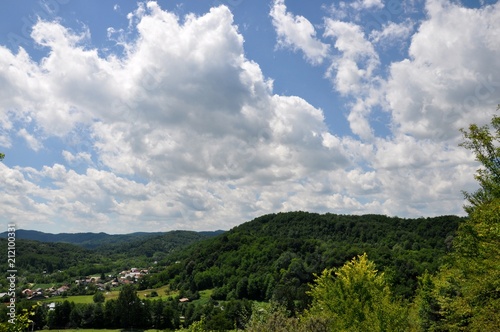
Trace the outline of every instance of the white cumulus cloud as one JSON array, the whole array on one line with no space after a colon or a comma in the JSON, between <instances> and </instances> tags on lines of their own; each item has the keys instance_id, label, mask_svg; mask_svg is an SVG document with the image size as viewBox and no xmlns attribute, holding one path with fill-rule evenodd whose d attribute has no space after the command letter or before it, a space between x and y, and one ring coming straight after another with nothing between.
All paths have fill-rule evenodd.
<instances>
[{"instance_id":1,"label":"white cumulus cloud","mask_svg":"<svg viewBox=\"0 0 500 332\"><path fill-rule=\"evenodd\" d=\"M309 61L314 64L320 64L328 54L329 50L329 45L322 42L316 38L316 30L309 20L302 16L296 16L288 12L284 0L275 0L270 13L274 27L278 36L278 45L284 47L288 47L294 50L301 50Z\"/></svg>"},{"instance_id":2,"label":"white cumulus cloud","mask_svg":"<svg viewBox=\"0 0 500 332\"><path fill-rule=\"evenodd\" d=\"M311 65L327 62L325 76L332 82L333 92L344 98L351 133L339 136L326 125L324 112L299 96L283 96L273 92L273 81L263 73L259 64L246 58L243 37L226 6L215 7L203 15L188 15L182 18L152 2L143 3L127 17L136 37L120 38L119 28L113 33L124 47L124 54L105 55L89 46L90 28L69 29L60 22L38 21L33 28L33 40L46 50L46 56L35 62L23 48L13 52L0 45L0 143L10 147L20 140L35 152L58 147L60 160L34 167L0 165L0 198L4 220L19 220L19 227L32 228L41 224L63 231L97 230L118 233L136 230L203 229L226 229L264 213L292 210L344 213L379 213L408 216L462 213L461 190L474 188L473 174L477 166L468 152L457 146L461 136L458 130L472 122L486 123L498 102L500 68L498 39L500 8L498 4L470 10L448 1L427 0L427 16L417 23L386 23L378 32L365 32L361 22L348 22L339 17L326 18L319 34L307 18L289 13L283 1L273 1L271 15L281 46L301 51ZM409 46L403 58L387 64L379 52L379 45L392 45L403 39ZM376 137L372 115L377 112L387 117L387 136ZM361 9L384 9L379 1L357 1Z\"/></svg>"}]
</instances>

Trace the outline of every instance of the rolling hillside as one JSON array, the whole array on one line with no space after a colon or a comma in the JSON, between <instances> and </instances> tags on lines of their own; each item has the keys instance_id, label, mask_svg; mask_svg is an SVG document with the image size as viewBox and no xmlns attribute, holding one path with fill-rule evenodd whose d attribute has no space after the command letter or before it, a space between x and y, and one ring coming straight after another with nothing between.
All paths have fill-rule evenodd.
<instances>
[{"instance_id":1,"label":"rolling hillside","mask_svg":"<svg viewBox=\"0 0 500 332\"><path fill-rule=\"evenodd\" d=\"M21 239L32 240L41 242L64 243L74 244L89 249L94 249L103 246L109 247L114 245L118 246L132 242L137 243L144 243L145 241L153 238L158 239L164 236L168 239L174 239L179 236L186 238L186 240L195 240L220 234L224 231L205 232L183 231L161 232L148 233L144 232L139 232L127 234L121 234L93 233L89 232L83 233L60 233L56 234L40 232L40 231L20 229L16 231L16 238ZM6 238L7 232L0 233L0 238Z\"/></svg>"},{"instance_id":2,"label":"rolling hillside","mask_svg":"<svg viewBox=\"0 0 500 332\"><path fill-rule=\"evenodd\" d=\"M396 294L410 299L413 295L417 284L417 276L427 270L433 273L439 266L441 257L450 249L454 234L463 218L452 216L429 218L407 219L377 215L356 216L299 212L290 212L266 215L243 224L219 236L195 243L187 249L170 255L164 262L165 270L144 279L142 287L146 288L168 283L183 290L185 294L191 294L201 290L215 288L212 298L221 300L238 299L247 299L264 301L273 299L299 310L305 307L307 300L305 292L308 288L307 284L313 281L314 273L318 274L325 268L338 267L355 256L365 252L390 278Z\"/></svg>"}]
</instances>

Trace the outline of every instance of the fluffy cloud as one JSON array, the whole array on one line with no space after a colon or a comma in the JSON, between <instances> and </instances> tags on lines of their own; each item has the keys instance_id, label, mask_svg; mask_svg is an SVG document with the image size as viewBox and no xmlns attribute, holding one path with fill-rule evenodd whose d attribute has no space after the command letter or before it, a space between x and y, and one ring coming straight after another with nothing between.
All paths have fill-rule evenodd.
<instances>
[{"instance_id":1,"label":"fluffy cloud","mask_svg":"<svg viewBox=\"0 0 500 332\"><path fill-rule=\"evenodd\" d=\"M381 30L375 30L371 32L369 36L372 41L377 44L381 43L385 45L393 43L397 41L405 40L409 37L413 30L413 23L410 19L400 23L391 22L383 26Z\"/></svg>"},{"instance_id":2,"label":"fluffy cloud","mask_svg":"<svg viewBox=\"0 0 500 332\"><path fill-rule=\"evenodd\" d=\"M320 64L328 54L329 48L327 44L323 43L316 38L316 32L314 26L304 16L295 16L288 12L284 2L284 0L275 0L270 13L274 27L278 36L278 45L284 47L289 47L295 50L301 50L309 61L314 64Z\"/></svg>"},{"instance_id":3,"label":"fluffy cloud","mask_svg":"<svg viewBox=\"0 0 500 332\"><path fill-rule=\"evenodd\" d=\"M498 45L491 42L497 34L500 11L498 4L477 9L466 9L455 3L430 0L426 4L427 18L421 22L419 29L413 34L414 22L409 20L391 21L400 18L390 14L377 16L388 20L364 26L362 16L367 8L384 9L380 2L359 2L352 3L358 13L351 13L347 4L343 2L331 8L332 18L326 18L323 37L332 39L330 58L331 64L326 74L332 81L336 90L347 98L350 108L348 118L352 132L368 142L372 152L364 155L373 171L352 173L345 187L355 192L355 179L363 179L362 183L370 183L369 178L376 178L375 191L372 201L363 205L364 209L404 215L416 214L420 211L439 211L441 205L453 210L453 204L458 205L456 191L473 188L471 175L475 169L475 165L466 152L457 147L460 137L459 129L473 122L484 123L491 118L491 114L499 100L497 96L500 85L497 79L499 68L497 59ZM390 64L387 78L380 70L381 62L377 50L395 46L395 42L401 45L409 44L409 58ZM384 139L375 139L371 119L373 109L382 107L391 119L390 129L392 136ZM428 201L429 197L439 198L439 203L433 204ZM355 19L349 22L343 20L354 15Z\"/></svg>"},{"instance_id":4,"label":"fluffy cloud","mask_svg":"<svg viewBox=\"0 0 500 332\"><path fill-rule=\"evenodd\" d=\"M300 97L275 95L271 79L265 77L258 64L246 58L242 38L227 7L220 6L201 16L179 17L149 1L128 16L134 39L115 31L114 36L124 46L125 54L104 56L99 51L88 46L89 28L74 31L57 22L40 21L33 27L33 39L48 52L40 62L34 62L22 48L16 54L0 46L0 143L8 146L21 137L34 150L43 152L50 139L65 143L60 162L35 168L0 165L0 200L6 220L19 220L19 227L31 227L40 222L58 231L98 230L116 233L135 230L200 229L226 228L265 213L298 209L322 212L351 213L381 213L408 216L462 213L460 190L474 188L473 174L476 165L467 152L457 146L460 128L475 120L483 124L491 115L500 85L495 78L500 71L496 33L499 29L500 5L468 10L444 1L427 1L428 16L414 33L412 22L386 22L379 31L366 31L360 23L345 22L338 17L326 18L320 34L306 18L288 13L283 0L274 2L270 13L281 45L302 51L310 64L326 63L326 76L349 107L347 115L353 136L339 136L329 130L322 111ZM392 63L384 73L378 48L402 40L409 44L408 58ZM382 112L388 119L390 134L383 138L375 136L372 114ZM383 8L380 1L358 1L359 11Z\"/></svg>"},{"instance_id":5,"label":"fluffy cloud","mask_svg":"<svg viewBox=\"0 0 500 332\"><path fill-rule=\"evenodd\" d=\"M358 1L354 1L351 5L352 8L360 10L363 9L372 9L377 8L379 9L384 7L383 1L379 0L356 0Z\"/></svg>"},{"instance_id":6,"label":"fluffy cloud","mask_svg":"<svg viewBox=\"0 0 500 332\"><path fill-rule=\"evenodd\" d=\"M19 130L17 134L25 140L30 149L37 151L41 149L42 145L39 140L29 133L28 132L25 128L23 128Z\"/></svg>"},{"instance_id":7,"label":"fluffy cloud","mask_svg":"<svg viewBox=\"0 0 500 332\"><path fill-rule=\"evenodd\" d=\"M126 55L101 57L97 50L85 46L90 31L75 32L56 22L39 21L33 29L33 39L49 50L47 56L37 64L22 50L16 55L1 47L6 56L0 77L8 78L2 109L11 110L3 114L3 124L28 118L37 131L23 129L18 132L34 149L42 149L40 137L58 137L70 145L60 153L68 165L83 165L86 171L79 173L62 165L45 166L40 170L19 167L9 179L18 192L4 190L3 201L14 200L5 217L29 222L44 220L73 222L68 230L87 230L91 222L97 223L99 229L112 232L138 227L137 223L144 223L144 229L172 228L195 229L227 228L247 218L282 208L291 194L288 188L302 182L312 172L324 172L345 167L351 163L351 157L341 139L327 132L322 111L298 97L273 95L271 81L265 78L257 64L245 58L242 38L227 7L221 6L200 17L189 15L182 20L172 13L164 11L154 1L142 5L128 17L140 36L125 45ZM18 89L24 85L32 88ZM276 197L268 202L266 197Z\"/></svg>"},{"instance_id":8,"label":"fluffy cloud","mask_svg":"<svg viewBox=\"0 0 500 332\"><path fill-rule=\"evenodd\" d=\"M409 52L410 58L392 64L387 85L387 99L392 114L394 126L398 132L412 135L419 138L431 138L435 140L445 140L458 137L458 128L467 127L469 123L484 123L490 119L494 106L500 102L499 96L500 86L500 63L497 56L500 50L500 46L494 42L500 28L500 5L496 4L479 9L466 9L454 3L430 0L426 6L430 18L421 24L418 31L413 36Z\"/></svg>"}]
</instances>

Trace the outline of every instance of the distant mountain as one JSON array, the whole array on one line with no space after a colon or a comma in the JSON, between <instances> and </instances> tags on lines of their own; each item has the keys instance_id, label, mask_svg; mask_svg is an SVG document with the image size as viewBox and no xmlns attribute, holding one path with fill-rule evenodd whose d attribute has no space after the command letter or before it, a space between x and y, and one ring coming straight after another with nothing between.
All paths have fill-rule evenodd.
<instances>
[{"instance_id":1,"label":"distant mountain","mask_svg":"<svg viewBox=\"0 0 500 332\"><path fill-rule=\"evenodd\" d=\"M224 233L224 231L206 231L202 232L188 231L171 231L158 235L148 235L153 233L147 233L143 236L139 236L128 241L102 244L97 248L100 252L112 255L121 254L125 254L130 257L139 256L143 256L157 260L165 258L168 254L182 249L196 242L206 239L211 238Z\"/></svg>"},{"instance_id":2,"label":"distant mountain","mask_svg":"<svg viewBox=\"0 0 500 332\"><path fill-rule=\"evenodd\" d=\"M108 249L111 246L119 246L123 244L127 244L141 242L141 243L149 239L156 238L173 234L180 235L180 232L195 234L198 234L200 238L210 237L218 235L225 231L207 231L201 232L187 231L156 232L146 233L148 232L138 232L127 234L109 234L101 232L97 233L85 232L87 233L62 233L56 234L40 232L41 231L18 229L20 230L16 230L16 239L22 239L53 243L65 243L74 244L89 249L95 249L105 245ZM7 232L0 233L0 238L7 238Z\"/></svg>"},{"instance_id":3,"label":"distant mountain","mask_svg":"<svg viewBox=\"0 0 500 332\"><path fill-rule=\"evenodd\" d=\"M195 242L207 239L223 233L224 231L205 232L183 231L177 231L150 233L139 232L121 235L112 235L104 233L69 233L53 234L30 230L16 230L16 266L24 276L31 273L40 275L44 270L49 274L59 270L65 271L49 278L61 282L67 278L121 270L134 266L149 266L154 262L165 258L170 254L183 249ZM0 247L7 247L7 233L0 233ZM6 259L0 266L6 271Z\"/></svg>"}]
</instances>

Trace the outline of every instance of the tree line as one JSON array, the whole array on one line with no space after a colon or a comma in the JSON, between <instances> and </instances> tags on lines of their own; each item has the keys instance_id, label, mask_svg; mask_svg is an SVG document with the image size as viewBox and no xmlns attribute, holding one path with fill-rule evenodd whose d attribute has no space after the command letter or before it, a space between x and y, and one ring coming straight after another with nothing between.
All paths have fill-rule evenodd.
<instances>
[{"instance_id":1,"label":"tree line","mask_svg":"<svg viewBox=\"0 0 500 332\"><path fill-rule=\"evenodd\" d=\"M74 328L97 329L117 329L121 328L142 330L146 329L169 330L175 330L189 326L204 318L206 328L216 330L229 330L235 328L244 328L250 317L252 308L249 300L234 300L222 303L211 300L202 305L196 305L192 303L183 303L179 301L180 296L155 299L139 299L135 285L124 285L120 291L117 299L109 299L105 301L103 296L94 296L94 303L76 303L66 300L55 303L55 307L49 306L47 302L34 305L32 301L22 301L17 304L18 317L22 317L23 312L30 311L29 320L29 327L40 330L45 329L61 329ZM0 331L9 331L15 327L8 323L2 323L0 327ZM3 305L0 309L3 318L7 316Z\"/></svg>"},{"instance_id":2,"label":"tree line","mask_svg":"<svg viewBox=\"0 0 500 332\"><path fill-rule=\"evenodd\" d=\"M292 312L301 312L310 304L310 298L306 293L316 274L327 268L342 266L346 260L366 252L387 275L394 287L394 293L405 298L414 297L418 282L417 277L426 271L436 272L441 264L440 259L450 250L452 241L457 229L463 218L452 216L429 218L408 219L375 215L358 216L299 212L289 212L266 215L239 226L218 237L195 244L187 250L171 255L160 265L167 266L164 270L147 276L139 281L140 289L156 288L165 284L189 294L208 289L214 289L213 298L218 301L227 301L233 299L245 299L259 301L276 301Z\"/></svg>"}]
</instances>

